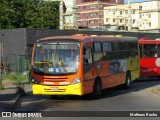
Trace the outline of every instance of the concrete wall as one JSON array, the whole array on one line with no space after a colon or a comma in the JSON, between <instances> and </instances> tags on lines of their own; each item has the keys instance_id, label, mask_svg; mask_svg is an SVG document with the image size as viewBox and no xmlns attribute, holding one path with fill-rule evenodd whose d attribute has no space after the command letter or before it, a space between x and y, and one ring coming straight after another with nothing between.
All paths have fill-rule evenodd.
<instances>
[{"instance_id":1,"label":"concrete wall","mask_svg":"<svg viewBox=\"0 0 160 120\"><path fill-rule=\"evenodd\" d=\"M69 30L67 31L63 30L45 29L30 29L20 28L20 29L2 30L0 30L0 42L1 40L4 46L3 52L4 50L4 55L8 54L25 55L25 51L28 50L30 56L31 54L31 47L27 47L27 44L32 44L36 42L36 40L44 37L55 36L60 36L71 35L81 33L81 34L98 35L118 35L129 36L138 37L139 39L142 38L146 37L152 39L160 38L160 33L156 33L140 32L120 32L102 31L84 31L76 30L78 31L73 30Z\"/></svg>"}]
</instances>

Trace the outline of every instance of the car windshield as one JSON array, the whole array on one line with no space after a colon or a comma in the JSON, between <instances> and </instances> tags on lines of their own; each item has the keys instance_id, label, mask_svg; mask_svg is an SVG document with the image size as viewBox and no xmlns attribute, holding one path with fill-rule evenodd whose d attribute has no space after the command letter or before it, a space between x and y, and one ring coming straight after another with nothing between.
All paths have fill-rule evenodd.
<instances>
[{"instance_id":1,"label":"car windshield","mask_svg":"<svg viewBox=\"0 0 160 120\"><path fill-rule=\"evenodd\" d=\"M64 42L66 43L59 42L56 42L52 43L37 43L34 50L34 56L33 71L37 73L50 74L62 74L73 73L77 72L78 68L79 58L79 50L80 44L76 42Z\"/></svg>"}]
</instances>

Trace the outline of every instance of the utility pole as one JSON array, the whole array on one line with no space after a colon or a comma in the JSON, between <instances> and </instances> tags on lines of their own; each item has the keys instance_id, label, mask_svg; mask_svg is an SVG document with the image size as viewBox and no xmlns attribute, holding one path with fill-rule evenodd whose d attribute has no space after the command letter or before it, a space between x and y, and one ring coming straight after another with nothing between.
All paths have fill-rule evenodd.
<instances>
[{"instance_id":1,"label":"utility pole","mask_svg":"<svg viewBox=\"0 0 160 120\"><path fill-rule=\"evenodd\" d=\"M60 24L59 29L62 30L64 29L64 24L63 11L63 0L60 0L59 11L59 15L60 21L59 26Z\"/></svg>"},{"instance_id":2,"label":"utility pole","mask_svg":"<svg viewBox=\"0 0 160 120\"><path fill-rule=\"evenodd\" d=\"M77 22L76 9L77 9L76 6L76 0L74 0L73 3L73 24L75 27L76 30L77 28Z\"/></svg>"},{"instance_id":3,"label":"utility pole","mask_svg":"<svg viewBox=\"0 0 160 120\"><path fill-rule=\"evenodd\" d=\"M128 0L128 31L131 31L131 0Z\"/></svg>"}]
</instances>

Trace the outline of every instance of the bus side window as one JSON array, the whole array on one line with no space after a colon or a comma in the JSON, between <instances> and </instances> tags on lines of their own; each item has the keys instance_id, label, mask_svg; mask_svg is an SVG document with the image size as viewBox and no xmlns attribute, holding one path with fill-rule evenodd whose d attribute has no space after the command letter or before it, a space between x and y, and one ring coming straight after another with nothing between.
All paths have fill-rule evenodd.
<instances>
[{"instance_id":1,"label":"bus side window","mask_svg":"<svg viewBox=\"0 0 160 120\"><path fill-rule=\"evenodd\" d=\"M93 51L94 62L98 62L102 61L103 57L102 48L101 42L95 42L93 43L94 47L94 53Z\"/></svg>"}]
</instances>

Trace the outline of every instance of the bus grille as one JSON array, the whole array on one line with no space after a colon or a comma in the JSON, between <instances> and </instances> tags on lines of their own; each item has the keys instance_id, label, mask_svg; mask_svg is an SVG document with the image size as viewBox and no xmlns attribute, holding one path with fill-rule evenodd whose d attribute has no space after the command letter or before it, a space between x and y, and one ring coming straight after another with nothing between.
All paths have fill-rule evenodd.
<instances>
[{"instance_id":1,"label":"bus grille","mask_svg":"<svg viewBox=\"0 0 160 120\"><path fill-rule=\"evenodd\" d=\"M67 80L69 78L65 77L63 78L44 78L44 82L62 82Z\"/></svg>"}]
</instances>

